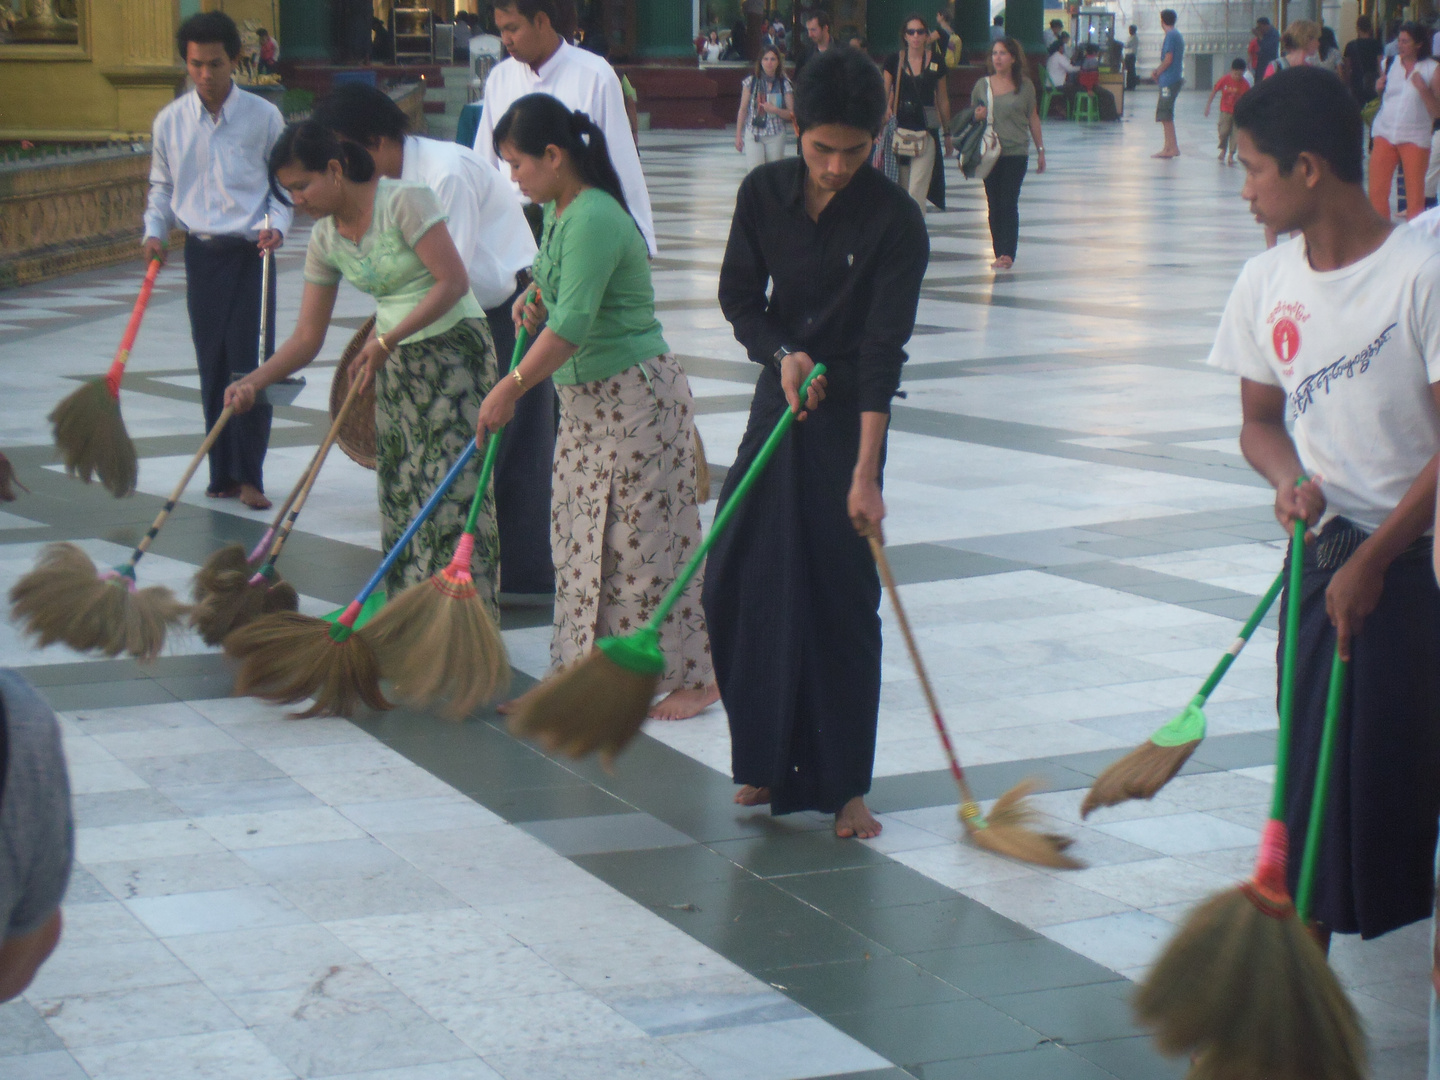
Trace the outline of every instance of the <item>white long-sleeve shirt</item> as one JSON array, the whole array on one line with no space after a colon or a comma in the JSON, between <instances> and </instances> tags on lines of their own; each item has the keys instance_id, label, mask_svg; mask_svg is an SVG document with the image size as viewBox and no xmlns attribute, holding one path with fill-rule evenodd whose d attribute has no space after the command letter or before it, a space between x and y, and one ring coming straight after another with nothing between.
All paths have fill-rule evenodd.
<instances>
[{"instance_id":1,"label":"white long-sleeve shirt","mask_svg":"<svg viewBox=\"0 0 1440 1080\"><path fill-rule=\"evenodd\" d=\"M426 184L434 191L448 216L447 227L468 272L474 293L483 308L492 309L504 303L516 290L516 273L532 265L537 249L519 197L497 168L471 149L456 143L412 136L404 138L401 180Z\"/></svg>"},{"instance_id":2,"label":"white long-sleeve shirt","mask_svg":"<svg viewBox=\"0 0 1440 1080\"><path fill-rule=\"evenodd\" d=\"M145 238L166 239L175 223L194 234L257 236L268 211L271 228L287 234L293 210L272 195L268 178L268 157L285 124L279 110L267 100L233 85L217 117L212 116L193 89L163 108L153 123L150 187L145 218Z\"/></svg>"},{"instance_id":3,"label":"white long-sleeve shirt","mask_svg":"<svg viewBox=\"0 0 1440 1080\"><path fill-rule=\"evenodd\" d=\"M603 58L562 41L557 51L536 70L512 56L497 64L486 78L481 116L474 149L498 168L506 168L493 149L494 125L517 99L531 93L548 93L571 109L585 112L604 133L613 165L619 178L628 207L639 228L653 257L657 252L651 207L638 154L624 105L624 96L618 76Z\"/></svg>"}]
</instances>

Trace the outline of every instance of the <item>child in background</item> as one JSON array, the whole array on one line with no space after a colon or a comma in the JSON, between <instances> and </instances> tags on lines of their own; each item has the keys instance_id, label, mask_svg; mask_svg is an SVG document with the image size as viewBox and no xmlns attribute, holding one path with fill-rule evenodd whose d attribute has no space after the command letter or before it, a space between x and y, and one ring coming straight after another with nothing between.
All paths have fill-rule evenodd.
<instances>
[{"instance_id":1,"label":"child in background","mask_svg":"<svg viewBox=\"0 0 1440 1080\"><path fill-rule=\"evenodd\" d=\"M1216 95L1220 94L1220 111L1217 127L1219 143L1219 158L1223 160L1228 157L1228 165L1236 161L1237 145L1233 124L1233 115L1237 99L1251 87L1245 76L1246 60L1236 58L1231 65L1231 71L1216 82L1205 107L1205 116L1209 116L1212 103Z\"/></svg>"}]
</instances>

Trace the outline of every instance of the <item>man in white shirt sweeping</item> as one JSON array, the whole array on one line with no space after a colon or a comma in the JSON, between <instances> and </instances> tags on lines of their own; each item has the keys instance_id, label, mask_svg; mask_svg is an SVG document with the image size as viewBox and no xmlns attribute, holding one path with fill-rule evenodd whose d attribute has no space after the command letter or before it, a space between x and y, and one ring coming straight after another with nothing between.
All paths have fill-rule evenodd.
<instances>
[{"instance_id":1,"label":"man in white shirt sweeping","mask_svg":"<svg viewBox=\"0 0 1440 1080\"><path fill-rule=\"evenodd\" d=\"M353 84L338 87L317 104L312 117L344 138L363 146L373 155L378 175L425 184L435 191L447 216L447 226L469 274L472 290L486 312L502 373L511 360L516 336L510 308L527 282L537 248L517 193L502 174L474 151L459 144L410 135L408 117L388 95L376 88ZM547 381L526 395L503 435L494 480L501 553L501 602L509 603L538 602L553 595L553 569L550 540L551 478L555 433L554 387Z\"/></svg>"},{"instance_id":2,"label":"man in white shirt sweeping","mask_svg":"<svg viewBox=\"0 0 1440 1080\"><path fill-rule=\"evenodd\" d=\"M184 250L189 314L200 376L202 403L207 429L218 420L229 381L257 367L263 254L279 247L291 221L292 209L271 194L267 170L268 156L285 125L276 106L235 86L232 76L242 47L235 23L221 11L190 16L177 30L177 44L195 88L165 107L154 119L149 199L145 215L145 251L164 261L167 237L176 223L188 232ZM231 420L209 453L210 479L206 494L216 498L239 497L246 506L262 511L271 505L264 495L263 466L271 424L271 408L265 404ZM274 298L273 285L268 304L266 356L273 350Z\"/></svg>"},{"instance_id":3,"label":"man in white shirt sweeping","mask_svg":"<svg viewBox=\"0 0 1440 1080\"><path fill-rule=\"evenodd\" d=\"M548 93L571 109L584 112L602 129L629 208L653 257L657 252L651 207L634 138L628 122L623 91L615 72L604 59L568 44L555 29L558 14L555 0L495 0L493 16L509 58L496 65L486 79L481 118L473 148L498 168L503 168L492 143L495 124L517 99L531 93Z\"/></svg>"}]
</instances>

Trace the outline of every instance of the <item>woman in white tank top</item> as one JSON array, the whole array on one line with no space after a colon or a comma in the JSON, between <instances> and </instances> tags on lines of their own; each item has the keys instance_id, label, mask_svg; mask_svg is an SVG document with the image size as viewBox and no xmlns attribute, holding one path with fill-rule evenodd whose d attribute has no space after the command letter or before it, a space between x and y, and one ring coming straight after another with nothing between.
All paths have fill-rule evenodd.
<instances>
[{"instance_id":1,"label":"woman in white tank top","mask_svg":"<svg viewBox=\"0 0 1440 1080\"><path fill-rule=\"evenodd\" d=\"M1370 163L1369 190L1372 203L1382 216L1390 218L1390 189L1397 164L1403 169L1407 205L1406 218L1414 218L1424 210L1424 179L1429 160L1433 120L1440 116L1440 64L1430 57L1430 35L1416 23L1405 23L1397 34L1397 56L1389 61L1376 86L1383 102L1372 124L1373 142Z\"/></svg>"}]
</instances>

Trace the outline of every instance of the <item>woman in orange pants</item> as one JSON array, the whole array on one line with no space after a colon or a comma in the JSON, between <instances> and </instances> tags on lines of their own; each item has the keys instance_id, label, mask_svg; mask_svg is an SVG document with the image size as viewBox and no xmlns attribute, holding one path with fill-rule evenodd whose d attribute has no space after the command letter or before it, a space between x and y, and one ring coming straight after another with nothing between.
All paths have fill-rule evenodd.
<instances>
[{"instance_id":1,"label":"woman in orange pants","mask_svg":"<svg viewBox=\"0 0 1440 1080\"><path fill-rule=\"evenodd\" d=\"M1440 64L1430 57L1430 35L1416 23L1404 23L1396 38L1398 55L1389 61L1376 86L1382 97L1382 104L1372 124L1372 143L1369 179L1369 196L1378 213L1390 218L1390 188L1397 164L1403 169L1408 219L1418 216L1424 209L1424 177L1428 166L1433 120L1440 116Z\"/></svg>"}]
</instances>

